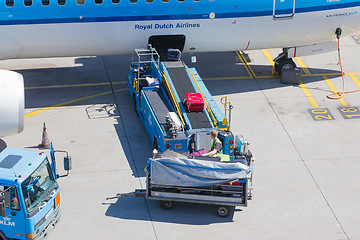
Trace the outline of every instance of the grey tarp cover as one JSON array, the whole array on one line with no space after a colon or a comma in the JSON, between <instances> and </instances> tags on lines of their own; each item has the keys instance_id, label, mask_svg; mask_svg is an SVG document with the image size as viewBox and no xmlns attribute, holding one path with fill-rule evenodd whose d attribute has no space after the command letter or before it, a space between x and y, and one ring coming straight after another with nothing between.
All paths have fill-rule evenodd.
<instances>
[{"instance_id":1,"label":"grey tarp cover","mask_svg":"<svg viewBox=\"0 0 360 240\"><path fill-rule=\"evenodd\" d=\"M151 159L151 179L150 183L155 185L178 186L208 186L222 184L240 178L246 178L249 167L241 163L217 162L212 161L178 158L160 158L158 159Z\"/></svg>"}]
</instances>

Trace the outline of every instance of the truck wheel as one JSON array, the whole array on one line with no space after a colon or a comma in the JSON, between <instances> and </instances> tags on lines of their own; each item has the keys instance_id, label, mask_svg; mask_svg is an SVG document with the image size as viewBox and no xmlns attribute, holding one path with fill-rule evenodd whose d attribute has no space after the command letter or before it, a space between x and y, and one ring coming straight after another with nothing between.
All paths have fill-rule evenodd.
<instances>
[{"instance_id":1,"label":"truck wheel","mask_svg":"<svg viewBox=\"0 0 360 240\"><path fill-rule=\"evenodd\" d=\"M7 146L6 142L1 139L0 140L0 152L2 152Z\"/></svg>"},{"instance_id":2,"label":"truck wheel","mask_svg":"<svg viewBox=\"0 0 360 240\"><path fill-rule=\"evenodd\" d=\"M168 210L171 209L174 205L174 201L161 200L160 203L161 208L166 209L164 210Z\"/></svg>"},{"instance_id":3,"label":"truck wheel","mask_svg":"<svg viewBox=\"0 0 360 240\"><path fill-rule=\"evenodd\" d=\"M0 240L8 240L8 238L3 234L4 233L0 231Z\"/></svg>"},{"instance_id":4,"label":"truck wheel","mask_svg":"<svg viewBox=\"0 0 360 240\"><path fill-rule=\"evenodd\" d=\"M218 206L216 211L218 216L220 217L224 217L224 218L229 216L230 212L230 207L228 206L224 206L220 205L222 206Z\"/></svg>"}]
</instances>

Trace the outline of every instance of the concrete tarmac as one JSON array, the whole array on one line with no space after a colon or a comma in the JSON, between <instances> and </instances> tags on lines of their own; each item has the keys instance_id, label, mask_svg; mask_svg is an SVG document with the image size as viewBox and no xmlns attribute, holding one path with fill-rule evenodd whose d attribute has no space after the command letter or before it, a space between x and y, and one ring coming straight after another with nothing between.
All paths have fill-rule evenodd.
<instances>
[{"instance_id":1,"label":"concrete tarmac","mask_svg":"<svg viewBox=\"0 0 360 240\"><path fill-rule=\"evenodd\" d=\"M21 134L4 138L8 146L35 150L41 140L42 124L46 123L49 136L56 149L68 150L72 157L74 167L69 176L60 178L62 219L48 239L153 239L162 240L195 239L219 240L226 239L307 239L325 240L360 239L360 176L357 171L360 166L360 93L346 94L342 100L329 100L326 96L334 90L342 91L341 76L336 52L294 59L303 72L303 84L297 85L280 84L280 79L271 76L271 59L279 53L279 48L263 51L208 53L195 54L198 63L190 63L191 55L183 54L183 60L191 67L195 67L218 103L223 96L227 96L234 108L232 114L232 131L245 136L251 143L250 148L255 157L253 198L246 208L236 208L235 213L226 218L217 218L214 206L180 203L170 210L161 209L158 202L132 196L117 199L105 200L119 193L126 193L145 186L144 168L152 150L152 145L134 109L132 100L126 88L126 82L131 56L118 56L12 60L0 62L0 68L14 70L24 75L26 90L26 111L25 130ZM360 45L351 37L342 38L341 50L347 90L360 89ZM62 156L59 152L57 156L59 174L64 174L62 167Z\"/></svg>"}]
</instances>

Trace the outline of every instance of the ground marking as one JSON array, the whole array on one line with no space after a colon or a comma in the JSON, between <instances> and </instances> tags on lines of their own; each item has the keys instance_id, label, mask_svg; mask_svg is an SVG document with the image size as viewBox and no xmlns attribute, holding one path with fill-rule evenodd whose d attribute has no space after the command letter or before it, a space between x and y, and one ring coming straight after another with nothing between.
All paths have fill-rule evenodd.
<instances>
[{"instance_id":1,"label":"ground marking","mask_svg":"<svg viewBox=\"0 0 360 240\"><path fill-rule=\"evenodd\" d=\"M342 108L338 108L338 109L340 113L343 117L345 119L355 119L360 118L360 112L358 108L359 107L340 107Z\"/></svg>"},{"instance_id":2,"label":"ground marking","mask_svg":"<svg viewBox=\"0 0 360 240\"><path fill-rule=\"evenodd\" d=\"M272 57L269 52L269 51L265 49L266 50L262 50L263 53L271 65L272 66L276 65L275 64Z\"/></svg>"},{"instance_id":3,"label":"ground marking","mask_svg":"<svg viewBox=\"0 0 360 240\"><path fill-rule=\"evenodd\" d=\"M208 81L211 80L237 80L248 79L252 79L252 77L248 76L241 76L237 77L224 77L208 78L203 78L202 80Z\"/></svg>"},{"instance_id":4,"label":"ground marking","mask_svg":"<svg viewBox=\"0 0 360 240\"><path fill-rule=\"evenodd\" d=\"M101 86L103 86L110 85L110 83L108 82L103 82L99 83L95 83L79 84L77 84L61 85L57 85L41 86L37 86L25 87L25 90L29 90L44 89L61 88L81 87ZM124 84L127 82L123 81L125 82L114 82L112 83L113 85L118 84Z\"/></svg>"},{"instance_id":5,"label":"ground marking","mask_svg":"<svg viewBox=\"0 0 360 240\"><path fill-rule=\"evenodd\" d=\"M348 73L348 74L357 86L360 88L360 82L357 77L356 77L354 73Z\"/></svg>"},{"instance_id":6,"label":"ground marking","mask_svg":"<svg viewBox=\"0 0 360 240\"><path fill-rule=\"evenodd\" d=\"M325 82L329 87L333 93L338 93L339 91L337 89L333 84L326 74L325 74L323 75L322 76L322 77ZM337 99L340 101L341 105L345 107L349 106L347 102L345 101L344 97Z\"/></svg>"},{"instance_id":7,"label":"ground marking","mask_svg":"<svg viewBox=\"0 0 360 240\"><path fill-rule=\"evenodd\" d=\"M47 107L42 108L29 113L24 116L26 118L30 117L37 114L47 111L52 109L66 105L72 104L73 103L90 99L102 96L113 93L113 91L111 90L109 91L108 91L100 93L87 96L71 100L63 102ZM121 89L114 90L115 93L120 92L126 90L125 88Z\"/></svg>"},{"instance_id":8,"label":"ground marking","mask_svg":"<svg viewBox=\"0 0 360 240\"><path fill-rule=\"evenodd\" d=\"M351 36L355 41L356 43L360 44L360 35L355 35Z\"/></svg>"},{"instance_id":9,"label":"ground marking","mask_svg":"<svg viewBox=\"0 0 360 240\"><path fill-rule=\"evenodd\" d=\"M317 108L313 109L308 109L309 112L312 117L315 121L332 120L334 120L335 119L331 113L328 108Z\"/></svg>"},{"instance_id":10,"label":"ground marking","mask_svg":"<svg viewBox=\"0 0 360 240\"><path fill-rule=\"evenodd\" d=\"M256 76L251 68L248 64L242 53L240 51L236 51L236 53L239 59L243 64L250 77L255 78L256 78Z\"/></svg>"}]
</instances>

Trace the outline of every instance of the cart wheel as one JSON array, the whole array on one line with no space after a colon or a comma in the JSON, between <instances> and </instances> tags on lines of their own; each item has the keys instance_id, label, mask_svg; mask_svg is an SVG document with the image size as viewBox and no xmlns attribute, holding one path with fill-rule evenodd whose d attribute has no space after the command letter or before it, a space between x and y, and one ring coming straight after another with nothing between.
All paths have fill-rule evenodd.
<instances>
[{"instance_id":1,"label":"cart wheel","mask_svg":"<svg viewBox=\"0 0 360 240\"><path fill-rule=\"evenodd\" d=\"M216 211L218 216L221 217L225 217L229 216L230 212L230 207L228 206L218 206Z\"/></svg>"},{"instance_id":2,"label":"cart wheel","mask_svg":"<svg viewBox=\"0 0 360 240\"><path fill-rule=\"evenodd\" d=\"M160 203L161 208L165 209L166 210L171 209L174 205L174 201L161 200Z\"/></svg>"}]
</instances>

